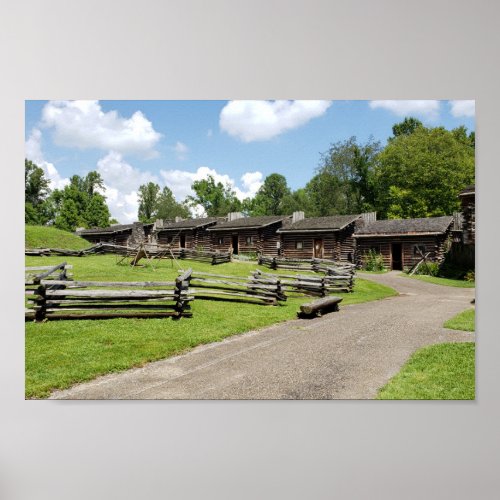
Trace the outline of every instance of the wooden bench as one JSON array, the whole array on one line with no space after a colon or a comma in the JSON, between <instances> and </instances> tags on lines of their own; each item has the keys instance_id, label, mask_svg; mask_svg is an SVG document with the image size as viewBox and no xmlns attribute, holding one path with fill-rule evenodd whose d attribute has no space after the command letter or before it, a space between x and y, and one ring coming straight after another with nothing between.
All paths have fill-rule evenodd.
<instances>
[{"instance_id":1,"label":"wooden bench","mask_svg":"<svg viewBox=\"0 0 500 500\"><path fill-rule=\"evenodd\" d=\"M302 304L300 307L300 312L297 313L300 318L305 318L318 317L327 312L339 310L339 303L343 300L341 297L333 296L323 298L307 303Z\"/></svg>"}]
</instances>

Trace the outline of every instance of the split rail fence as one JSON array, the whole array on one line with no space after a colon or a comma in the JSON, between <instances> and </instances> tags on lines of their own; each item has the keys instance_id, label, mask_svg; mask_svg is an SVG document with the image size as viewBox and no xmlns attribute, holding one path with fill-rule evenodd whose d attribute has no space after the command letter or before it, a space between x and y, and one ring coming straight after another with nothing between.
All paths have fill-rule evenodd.
<instances>
[{"instance_id":1,"label":"split rail fence","mask_svg":"<svg viewBox=\"0 0 500 500\"><path fill-rule=\"evenodd\" d=\"M215 274L194 271L190 278L191 293L197 299L205 300L226 301L246 302L263 304L268 305L276 305L278 301L285 301L286 297L279 279L275 277L257 277L252 276L246 277Z\"/></svg>"},{"instance_id":2,"label":"split rail fence","mask_svg":"<svg viewBox=\"0 0 500 500\"><path fill-rule=\"evenodd\" d=\"M201 262L205 262L215 265L231 261L231 254L228 252L218 252L198 251L189 249L177 248L173 248L163 245L152 245L144 244L134 247L113 244L111 243L99 243L89 248L81 250L76 250L52 248L47 248L25 249L25 255L36 256L64 256L81 257L89 255L102 254L114 254L133 258L132 264L137 264L142 258L163 259L168 259L191 260Z\"/></svg>"},{"instance_id":3,"label":"split rail fence","mask_svg":"<svg viewBox=\"0 0 500 500\"><path fill-rule=\"evenodd\" d=\"M173 282L151 281L147 282L110 282L88 281L70 281L66 279L58 279L54 274L64 263L51 269L52 273L45 276L39 274L32 284L37 286L29 292L27 299L30 304L30 308L26 310L25 316L26 320L43 321L49 319L103 319L120 317L153 318L173 317L178 318L191 316L190 303L194 298L189 289L190 269L186 271Z\"/></svg>"}]
</instances>

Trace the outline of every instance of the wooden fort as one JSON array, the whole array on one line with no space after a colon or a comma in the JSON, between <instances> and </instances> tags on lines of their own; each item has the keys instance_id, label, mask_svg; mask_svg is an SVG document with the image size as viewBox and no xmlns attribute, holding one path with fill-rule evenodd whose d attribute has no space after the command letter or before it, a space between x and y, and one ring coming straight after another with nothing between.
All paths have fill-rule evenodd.
<instances>
[{"instance_id":1,"label":"wooden fort","mask_svg":"<svg viewBox=\"0 0 500 500\"><path fill-rule=\"evenodd\" d=\"M245 217L233 214L230 214L227 221L219 222L215 225L208 228L208 232L212 234L212 250L224 252L229 251L236 255L240 253L257 253L272 256L278 255L280 244L280 237L278 231L290 216L273 216Z\"/></svg>"},{"instance_id":2,"label":"wooden fort","mask_svg":"<svg viewBox=\"0 0 500 500\"><path fill-rule=\"evenodd\" d=\"M370 250L382 254L385 266L390 269L397 270L409 269L415 265L425 256L428 261L442 262L445 253L450 246L451 232L453 221L453 216L410 219L381 220L372 222L357 230L354 236L356 243L357 264L362 264Z\"/></svg>"},{"instance_id":3,"label":"wooden fort","mask_svg":"<svg viewBox=\"0 0 500 500\"><path fill-rule=\"evenodd\" d=\"M214 217L205 218L171 221L156 221L152 240L161 245L170 245L171 248L181 248L202 251L212 251L212 236L207 230L217 223L218 219Z\"/></svg>"},{"instance_id":4,"label":"wooden fort","mask_svg":"<svg viewBox=\"0 0 500 500\"><path fill-rule=\"evenodd\" d=\"M119 224L104 228L81 229L76 231L76 234L93 244L102 243L110 243L123 246L135 246L142 242L146 241L151 233L154 224L144 224L140 222L136 222L131 224Z\"/></svg>"},{"instance_id":5,"label":"wooden fort","mask_svg":"<svg viewBox=\"0 0 500 500\"><path fill-rule=\"evenodd\" d=\"M305 218L303 212L295 212L289 224L285 224L278 231L281 237L281 255L286 258L312 259L310 258L330 259L347 262L355 262L355 240L353 236L355 231L375 219L375 213L348 215L339 215L327 217L321 217Z\"/></svg>"}]
</instances>

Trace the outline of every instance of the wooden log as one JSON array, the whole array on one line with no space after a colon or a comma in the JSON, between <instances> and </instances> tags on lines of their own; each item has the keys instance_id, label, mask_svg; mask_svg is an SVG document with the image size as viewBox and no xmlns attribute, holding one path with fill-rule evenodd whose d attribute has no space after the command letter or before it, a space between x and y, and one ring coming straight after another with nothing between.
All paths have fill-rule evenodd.
<instances>
[{"instance_id":1,"label":"wooden log","mask_svg":"<svg viewBox=\"0 0 500 500\"><path fill-rule=\"evenodd\" d=\"M331 310L336 312L338 309L338 305L343 299L340 297L332 296L316 300L315 301L303 304L300 307L300 314L305 316L318 315Z\"/></svg>"},{"instance_id":2,"label":"wooden log","mask_svg":"<svg viewBox=\"0 0 500 500\"><path fill-rule=\"evenodd\" d=\"M72 297L81 298L96 298L120 300L129 299L160 297L173 297L175 294L175 290L79 290L65 289L63 290L46 290L45 294L47 298L58 297L63 297L68 298Z\"/></svg>"},{"instance_id":3,"label":"wooden log","mask_svg":"<svg viewBox=\"0 0 500 500\"><path fill-rule=\"evenodd\" d=\"M112 282L90 281L70 281L70 282L63 280L42 280L40 284L55 285L65 285L69 288L86 287L140 287L144 288L149 287L175 287L176 282L148 281L150 282Z\"/></svg>"}]
</instances>

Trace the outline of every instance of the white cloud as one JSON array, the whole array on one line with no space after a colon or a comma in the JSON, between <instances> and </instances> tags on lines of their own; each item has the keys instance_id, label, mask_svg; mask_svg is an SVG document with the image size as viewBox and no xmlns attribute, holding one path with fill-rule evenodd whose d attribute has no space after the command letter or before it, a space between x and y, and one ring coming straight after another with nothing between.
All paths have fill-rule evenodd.
<instances>
[{"instance_id":1,"label":"white cloud","mask_svg":"<svg viewBox=\"0 0 500 500\"><path fill-rule=\"evenodd\" d=\"M436 100L372 100L369 105L371 109L384 109L402 117L410 115L414 115L432 120L438 118L440 107L440 101Z\"/></svg>"},{"instance_id":2,"label":"white cloud","mask_svg":"<svg viewBox=\"0 0 500 500\"><path fill-rule=\"evenodd\" d=\"M450 108L450 113L455 117L475 117L475 100L449 100Z\"/></svg>"},{"instance_id":3,"label":"white cloud","mask_svg":"<svg viewBox=\"0 0 500 500\"><path fill-rule=\"evenodd\" d=\"M122 117L115 111L104 112L98 101L50 101L43 107L41 126L53 129L55 143L62 146L83 149L93 148L107 150L112 150L123 154L132 153L140 154L146 157L151 157L157 154L154 148L160 139L162 134L155 131L151 122L146 118L142 112L137 111L129 118Z\"/></svg>"},{"instance_id":4,"label":"white cloud","mask_svg":"<svg viewBox=\"0 0 500 500\"><path fill-rule=\"evenodd\" d=\"M62 189L64 186L69 184L69 178L62 178L53 163L45 161L41 146L42 140L42 133L39 129L34 128L25 144L25 157L30 160L43 169L46 177L50 182L49 186L51 190L58 189Z\"/></svg>"},{"instance_id":5,"label":"white cloud","mask_svg":"<svg viewBox=\"0 0 500 500\"><path fill-rule=\"evenodd\" d=\"M179 160L185 160L189 149L185 144L179 141L177 141L175 145L172 149L174 150Z\"/></svg>"},{"instance_id":6,"label":"white cloud","mask_svg":"<svg viewBox=\"0 0 500 500\"><path fill-rule=\"evenodd\" d=\"M102 176L106 189L105 194L112 216L122 223L129 223L137 220L139 201L138 203L137 191L140 185L152 182L159 184L160 180L157 176L148 172L144 172L134 167L125 161L120 153L111 150L106 156L100 159L97 163L97 170Z\"/></svg>"},{"instance_id":7,"label":"white cloud","mask_svg":"<svg viewBox=\"0 0 500 500\"><path fill-rule=\"evenodd\" d=\"M229 184L235 192L237 197L241 200L248 197L253 197L261 185L263 176L261 172L249 172L240 177L242 188L238 187L235 181L228 174L220 174L214 169L204 166L197 168L196 172L191 172L180 170L161 170L160 173L165 183L172 191L177 200L182 200L189 195L194 195L191 186L194 181L205 179L209 176L213 177L216 183L220 182L224 185Z\"/></svg>"},{"instance_id":8,"label":"white cloud","mask_svg":"<svg viewBox=\"0 0 500 500\"><path fill-rule=\"evenodd\" d=\"M331 104L331 101L317 100L277 100L273 101L257 100L235 100L230 102L221 110L219 124L221 129L230 135L238 138L245 142L260 141L268 140L292 129L298 128L311 120L324 114Z\"/></svg>"}]
</instances>

